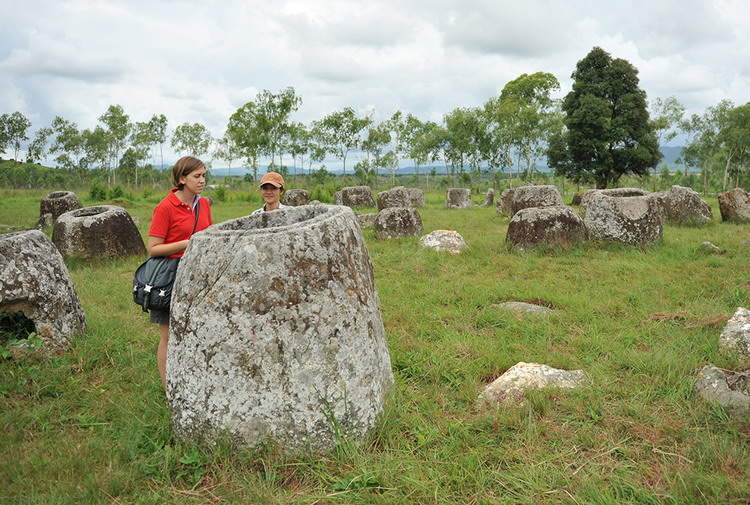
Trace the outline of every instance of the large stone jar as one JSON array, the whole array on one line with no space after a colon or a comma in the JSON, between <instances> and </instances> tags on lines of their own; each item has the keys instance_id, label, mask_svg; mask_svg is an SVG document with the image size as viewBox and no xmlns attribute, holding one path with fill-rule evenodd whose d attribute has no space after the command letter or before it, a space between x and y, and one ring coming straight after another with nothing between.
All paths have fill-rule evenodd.
<instances>
[{"instance_id":1,"label":"large stone jar","mask_svg":"<svg viewBox=\"0 0 750 505\"><path fill-rule=\"evenodd\" d=\"M362 437L374 426L393 378L369 256L354 212L346 206L317 205L291 208L236 219L213 226L193 236L180 265L172 298L170 340L167 361L167 394L174 430L179 438L195 442L208 441L227 435L239 446L252 446L266 439L277 441L286 452L323 451L333 448L339 431L354 437Z\"/></svg>"},{"instance_id":2,"label":"large stone jar","mask_svg":"<svg viewBox=\"0 0 750 505\"><path fill-rule=\"evenodd\" d=\"M110 205L101 205L83 208L67 212L59 216L53 228L52 241L65 258L73 257L92 258L106 257L113 258L135 255L145 256L146 250L142 238L131 216L124 208Z\"/></svg>"}]
</instances>

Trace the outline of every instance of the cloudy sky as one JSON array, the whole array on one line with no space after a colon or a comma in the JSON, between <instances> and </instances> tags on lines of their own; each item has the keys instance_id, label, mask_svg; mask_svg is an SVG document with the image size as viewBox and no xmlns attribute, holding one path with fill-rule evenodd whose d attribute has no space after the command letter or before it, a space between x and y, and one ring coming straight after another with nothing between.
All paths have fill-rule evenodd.
<instances>
[{"instance_id":1,"label":"cloudy sky","mask_svg":"<svg viewBox=\"0 0 750 505\"><path fill-rule=\"evenodd\" d=\"M295 119L308 122L347 105L382 119L397 109L436 121L453 108L480 105L518 75L540 71L552 72L561 82L560 97L571 89L570 73L594 45L629 61L639 69L641 84L650 98L676 96L692 112L698 112L726 97L741 105L750 99L750 2L743 0L667 0L603 2L593 1L490 0L342 1L169 1L0 0L0 113L21 110L33 123L32 129L47 125L56 114L76 122L82 128L91 128L110 104L120 104L134 121L145 121L155 113L165 113L172 127L184 122L202 122L218 137L224 132L229 115L263 89L275 91L292 85L303 100Z\"/></svg>"}]
</instances>

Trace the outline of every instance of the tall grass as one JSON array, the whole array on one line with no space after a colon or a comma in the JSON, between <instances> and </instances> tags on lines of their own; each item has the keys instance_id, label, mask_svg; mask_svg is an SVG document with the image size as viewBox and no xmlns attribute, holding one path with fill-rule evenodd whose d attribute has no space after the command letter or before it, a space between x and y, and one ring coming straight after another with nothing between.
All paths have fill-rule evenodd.
<instances>
[{"instance_id":1,"label":"tall grass","mask_svg":"<svg viewBox=\"0 0 750 505\"><path fill-rule=\"evenodd\" d=\"M223 446L208 450L178 443L173 438L155 363L158 331L130 300L130 280L141 258L67 262L87 316L87 332L73 340L70 352L44 359L30 358L0 362L0 504L160 504L164 503L353 504L473 503L478 504L742 504L750 497L750 418L730 419L722 408L698 400L692 392L692 371L710 362L729 369L739 365L717 353L718 333L737 306L750 304L750 226L715 222L703 227L666 227L663 243L643 248L591 243L568 249L551 248L511 255L503 243L508 221L491 208L443 209L443 192L431 192L421 212L426 231L451 228L462 233L470 247L458 257L420 249L417 238L377 241L371 229L364 232L373 264L396 382L376 431L363 443L342 439L334 452L321 456L286 456L273 446L238 452ZM585 370L593 380L589 387L571 391L546 390L534 393L524 405L482 410L475 403L481 388L518 361L545 363L560 368ZM38 199L45 192L3 192L0 204L4 224L32 225L38 217ZM261 205L253 193L227 191L226 199L211 208L216 222L246 214ZM554 308L553 316L524 319L494 307L506 300L534 301ZM153 202L136 199L128 208L143 234L147 233ZM708 239L727 251L721 256L703 256L694 249ZM670 318L653 319L655 313L670 314Z\"/></svg>"}]
</instances>

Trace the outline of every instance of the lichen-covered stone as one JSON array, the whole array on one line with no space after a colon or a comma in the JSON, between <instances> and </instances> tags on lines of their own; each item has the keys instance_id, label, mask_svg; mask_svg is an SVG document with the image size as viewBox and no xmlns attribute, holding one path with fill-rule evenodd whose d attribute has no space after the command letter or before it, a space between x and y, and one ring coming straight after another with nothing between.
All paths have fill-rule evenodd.
<instances>
[{"instance_id":1,"label":"lichen-covered stone","mask_svg":"<svg viewBox=\"0 0 750 505\"><path fill-rule=\"evenodd\" d=\"M631 188L628 187L624 188L598 189L591 189L586 191L581 198L580 206L585 208L590 200L597 195L601 195L613 197L647 196L652 194L651 192L638 188Z\"/></svg>"},{"instance_id":2,"label":"lichen-covered stone","mask_svg":"<svg viewBox=\"0 0 750 505\"><path fill-rule=\"evenodd\" d=\"M42 340L46 351L52 352L64 349L68 346L70 337L82 333L85 328L85 318L78 296L70 278L62 257L52 242L39 230L31 230L22 232L0 235L0 312L21 312L35 324L35 331Z\"/></svg>"},{"instance_id":3,"label":"lichen-covered stone","mask_svg":"<svg viewBox=\"0 0 750 505\"><path fill-rule=\"evenodd\" d=\"M487 207L488 206L492 206L494 201L494 190L493 188L489 188L486 195L485 199L481 206Z\"/></svg>"},{"instance_id":4,"label":"lichen-covered stone","mask_svg":"<svg viewBox=\"0 0 750 505\"><path fill-rule=\"evenodd\" d=\"M425 206L425 198L424 191L418 188L406 188L407 193L408 192L411 206L416 208L420 208Z\"/></svg>"},{"instance_id":5,"label":"lichen-covered stone","mask_svg":"<svg viewBox=\"0 0 750 505\"><path fill-rule=\"evenodd\" d=\"M543 364L519 362L504 373L482 391L479 396L479 403L484 405L501 404L516 404L525 400L525 393L529 390L535 390L549 387L564 388L577 388L589 380L582 370L567 371L558 369Z\"/></svg>"},{"instance_id":6,"label":"lichen-covered stone","mask_svg":"<svg viewBox=\"0 0 750 505\"><path fill-rule=\"evenodd\" d=\"M512 204L514 189L505 189L501 194L499 199L497 199L496 204L496 214L502 214L511 215Z\"/></svg>"},{"instance_id":7,"label":"lichen-covered stone","mask_svg":"<svg viewBox=\"0 0 750 505\"><path fill-rule=\"evenodd\" d=\"M379 211L387 208L406 207L413 207L412 202L412 196L409 190L402 186L398 186L377 194L377 204Z\"/></svg>"},{"instance_id":8,"label":"lichen-covered stone","mask_svg":"<svg viewBox=\"0 0 750 505\"><path fill-rule=\"evenodd\" d=\"M356 214L358 220L360 224L361 228L373 228L378 214L376 213L364 213L360 214Z\"/></svg>"},{"instance_id":9,"label":"lichen-covered stone","mask_svg":"<svg viewBox=\"0 0 750 505\"><path fill-rule=\"evenodd\" d=\"M722 221L745 222L750 222L750 195L743 188L736 188L718 195L718 197Z\"/></svg>"},{"instance_id":10,"label":"lichen-covered stone","mask_svg":"<svg viewBox=\"0 0 750 505\"><path fill-rule=\"evenodd\" d=\"M720 336L719 343L719 349L728 354L732 355L740 360L744 362L750 362L750 310L742 307L738 307L734 315L729 319Z\"/></svg>"},{"instance_id":11,"label":"lichen-covered stone","mask_svg":"<svg viewBox=\"0 0 750 505\"><path fill-rule=\"evenodd\" d=\"M384 397L393 380L370 259L355 215L349 207L322 205L302 206L231 220L211 227L194 235L180 264L172 297L170 339L167 360L167 396L173 427L178 438L194 442L212 441L226 434L239 446L253 446L266 439L277 441L286 452L323 451L335 446L337 429L354 438L362 437L373 427L383 408Z\"/></svg>"},{"instance_id":12,"label":"lichen-covered stone","mask_svg":"<svg viewBox=\"0 0 750 505\"><path fill-rule=\"evenodd\" d=\"M469 188L449 188L446 192L446 208L453 209L460 209L472 207L471 192Z\"/></svg>"},{"instance_id":13,"label":"lichen-covered stone","mask_svg":"<svg viewBox=\"0 0 750 505\"><path fill-rule=\"evenodd\" d=\"M491 305L492 307L510 311L519 314L524 314L545 315L550 314L554 311L550 308L542 305L533 304L525 302L513 301Z\"/></svg>"},{"instance_id":14,"label":"lichen-covered stone","mask_svg":"<svg viewBox=\"0 0 750 505\"><path fill-rule=\"evenodd\" d=\"M353 187L345 187L343 188L335 194L335 201L336 205L342 205L352 207L375 207L375 201L374 201L371 188L367 186L355 186Z\"/></svg>"},{"instance_id":15,"label":"lichen-covered stone","mask_svg":"<svg viewBox=\"0 0 750 505\"><path fill-rule=\"evenodd\" d=\"M40 223L45 218L45 214L51 214L53 224L60 215L69 211L81 208L81 202L75 193L68 191L58 191L49 194L40 201Z\"/></svg>"},{"instance_id":16,"label":"lichen-covered stone","mask_svg":"<svg viewBox=\"0 0 750 505\"><path fill-rule=\"evenodd\" d=\"M380 239L388 239L412 236L418 236L422 234L423 228L421 217L417 210L413 208L399 207L382 209L376 217L374 225L376 236Z\"/></svg>"},{"instance_id":17,"label":"lichen-covered stone","mask_svg":"<svg viewBox=\"0 0 750 505\"><path fill-rule=\"evenodd\" d=\"M712 217L712 212L710 206L700 198L699 194L690 188L674 185L669 191L661 192L656 194L661 200L664 212L664 216L667 222L675 224L704 224L711 221Z\"/></svg>"},{"instance_id":18,"label":"lichen-covered stone","mask_svg":"<svg viewBox=\"0 0 750 505\"><path fill-rule=\"evenodd\" d=\"M552 185L533 185L514 188L511 203L511 208L509 214L512 217L520 210L527 208L537 207L564 206L561 194L556 186Z\"/></svg>"},{"instance_id":19,"label":"lichen-covered stone","mask_svg":"<svg viewBox=\"0 0 750 505\"><path fill-rule=\"evenodd\" d=\"M715 402L726 408L729 414L734 417L744 416L750 409L750 371L740 372L726 371L714 366L710 365L704 367L699 371L695 389L699 396L706 401Z\"/></svg>"},{"instance_id":20,"label":"lichen-covered stone","mask_svg":"<svg viewBox=\"0 0 750 505\"><path fill-rule=\"evenodd\" d=\"M436 230L420 238L420 246L437 251L446 251L452 254L460 254L467 246L466 242L460 234L453 230Z\"/></svg>"},{"instance_id":21,"label":"lichen-covered stone","mask_svg":"<svg viewBox=\"0 0 750 505\"><path fill-rule=\"evenodd\" d=\"M87 258L108 257L112 258L133 255L146 255L146 250L142 238L133 220L127 211L121 207L109 205L101 205L74 210L63 214L58 217L53 230L52 240L64 257L76 257Z\"/></svg>"},{"instance_id":22,"label":"lichen-covered stone","mask_svg":"<svg viewBox=\"0 0 750 505\"><path fill-rule=\"evenodd\" d=\"M601 194L594 194L586 204L586 212L584 221L590 238L595 240L614 241L632 245L641 245L661 241L663 233L663 212L661 203L658 198L652 195L646 196L614 197Z\"/></svg>"},{"instance_id":23,"label":"lichen-covered stone","mask_svg":"<svg viewBox=\"0 0 750 505\"><path fill-rule=\"evenodd\" d=\"M505 240L512 249L522 249L544 244L559 244L566 245L586 241L587 233L584 223L575 211L566 206L555 206L551 207L533 207L521 209L513 215L509 224Z\"/></svg>"},{"instance_id":24,"label":"lichen-covered stone","mask_svg":"<svg viewBox=\"0 0 750 505\"><path fill-rule=\"evenodd\" d=\"M309 201L310 196L308 191L303 189L291 189L285 191L282 198L282 202L284 205L295 206L307 205Z\"/></svg>"}]
</instances>

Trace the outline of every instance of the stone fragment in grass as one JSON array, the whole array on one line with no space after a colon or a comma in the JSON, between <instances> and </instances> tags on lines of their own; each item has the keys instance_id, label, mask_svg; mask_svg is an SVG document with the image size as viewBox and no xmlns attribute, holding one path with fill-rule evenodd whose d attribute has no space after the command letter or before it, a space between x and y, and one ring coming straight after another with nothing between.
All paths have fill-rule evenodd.
<instances>
[{"instance_id":1,"label":"stone fragment in grass","mask_svg":"<svg viewBox=\"0 0 750 505\"><path fill-rule=\"evenodd\" d=\"M102 205L78 209L63 214L58 217L53 230L52 240L64 257L98 258L102 257L113 258L134 255L146 255L146 250L141 235L129 213L121 207L110 205Z\"/></svg>"},{"instance_id":2,"label":"stone fragment in grass","mask_svg":"<svg viewBox=\"0 0 750 505\"><path fill-rule=\"evenodd\" d=\"M540 245L568 245L584 241L587 237L587 232L583 220L568 206L553 206L551 207L539 207L525 208L515 213L511 219L507 230L506 241L512 249L519 250Z\"/></svg>"},{"instance_id":3,"label":"stone fragment in grass","mask_svg":"<svg viewBox=\"0 0 750 505\"><path fill-rule=\"evenodd\" d=\"M697 249L697 252L708 255L715 254L723 254L723 250L711 242L709 241L703 241Z\"/></svg>"},{"instance_id":4,"label":"stone fragment in grass","mask_svg":"<svg viewBox=\"0 0 750 505\"><path fill-rule=\"evenodd\" d=\"M45 234L36 229L22 232L0 235L0 312L14 313L19 312L34 323L36 334L41 338L44 352L56 352L68 347L70 337L82 333L85 328L85 317L77 294L62 257L58 250Z\"/></svg>"},{"instance_id":5,"label":"stone fragment in grass","mask_svg":"<svg viewBox=\"0 0 750 505\"><path fill-rule=\"evenodd\" d=\"M390 208L404 207L405 208L414 207L410 190L402 186L398 186L377 194L377 206L379 210Z\"/></svg>"},{"instance_id":6,"label":"stone fragment in grass","mask_svg":"<svg viewBox=\"0 0 750 505\"><path fill-rule=\"evenodd\" d=\"M420 246L439 251L446 251L452 254L458 254L465 249L467 245L463 238L458 232L451 230L436 230L420 238Z\"/></svg>"},{"instance_id":7,"label":"stone fragment in grass","mask_svg":"<svg viewBox=\"0 0 750 505\"><path fill-rule=\"evenodd\" d=\"M275 441L288 453L328 451L345 435L360 440L374 427L393 379L370 258L353 210L344 206L307 205L226 221L193 236L179 267L172 299L169 350L167 360L167 395L173 427L178 438L192 442L215 441L227 435L240 447L254 446L268 439Z\"/></svg>"},{"instance_id":8,"label":"stone fragment in grass","mask_svg":"<svg viewBox=\"0 0 750 505\"><path fill-rule=\"evenodd\" d=\"M543 364L519 362L483 389L479 396L479 402L483 405L520 403L524 401L526 391L551 387L558 388L576 388L588 382L588 376L581 370L575 370L569 371L557 369Z\"/></svg>"},{"instance_id":9,"label":"stone fragment in grass","mask_svg":"<svg viewBox=\"0 0 750 505\"><path fill-rule=\"evenodd\" d=\"M335 203L338 205L342 205L352 207L375 207L375 202L373 198L372 191L369 186L355 186L353 187L345 187L343 188L335 194Z\"/></svg>"},{"instance_id":10,"label":"stone fragment in grass","mask_svg":"<svg viewBox=\"0 0 750 505\"><path fill-rule=\"evenodd\" d=\"M385 208L378 213L374 224L376 235L379 239L389 239L421 235L423 231L423 226L421 217L417 210L412 208L398 207L393 208Z\"/></svg>"},{"instance_id":11,"label":"stone fragment in grass","mask_svg":"<svg viewBox=\"0 0 750 505\"><path fill-rule=\"evenodd\" d=\"M308 191L303 189L291 189L285 191L282 199L282 203L286 205L293 206L297 206L304 205L308 204L310 195Z\"/></svg>"},{"instance_id":12,"label":"stone fragment in grass","mask_svg":"<svg viewBox=\"0 0 750 505\"><path fill-rule=\"evenodd\" d=\"M736 188L718 195L718 198L720 207L720 211L723 221L744 222L750 222L750 195L743 188Z\"/></svg>"},{"instance_id":13,"label":"stone fragment in grass","mask_svg":"<svg viewBox=\"0 0 750 505\"><path fill-rule=\"evenodd\" d=\"M505 302L497 304L493 304L492 307L507 310L521 314L537 314L541 315L550 314L554 312L551 308L545 306L523 302L515 301Z\"/></svg>"},{"instance_id":14,"label":"stone fragment in grass","mask_svg":"<svg viewBox=\"0 0 750 505\"><path fill-rule=\"evenodd\" d=\"M489 188L486 195L484 202L480 205L484 207L491 206L492 206L494 201L494 190L493 188Z\"/></svg>"},{"instance_id":15,"label":"stone fragment in grass","mask_svg":"<svg viewBox=\"0 0 750 505\"><path fill-rule=\"evenodd\" d=\"M708 364L699 371L695 389L699 396L706 401L715 402L726 408L731 417L739 417L750 411L750 371L736 372L722 369Z\"/></svg>"},{"instance_id":16,"label":"stone fragment in grass","mask_svg":"<svg viewBox=\"0 0 750 505\"><path fill-rule=\"evenodd\" d=\"M720 336L719 343L719 349L723 352L737 358L746 363L750 362L750 310L742 307L738 307L734 315L727 322Z\"/></svg>"},{"instance_id":17,"label":"stone fragment in grass","mask_svg":"<svg viewBox=\"0 0 750 505\"><path fill-rule=\"evenodd\" d=\"M585 217L584 221L591 239L596 240L619 242L631 245L643 245L660 241L663 234L663 209L660 199L654 195L615 197L606 195L600 192L591 197L586 205Z\"/></svg>"},{"instance_id":18,"label":"stone fragment in grass","mask_svg":"<svg viewBox=\"0 0 750 505\"><path fill-rule=\"evenodd\" d=\"M81 208L82 206L80 201L76 194L70 191L58 191L49 194L40 201L40 225L45 215L49 213L52 217L52 223L61 215L69 211Z\"/></svg>"},{"instance_id":19,"label":"stone fragment in grass","mask_svg":"<svg viewBox=\"0 0 750 505\"><path fill-rule=\"evenodd\" d=\"M661 192L656 194L661 200L665 217L667 222L675 224L702 224L710 222L712 218L712 212L710 206L700 198L700 195L691 188L675 185L668 191Z\"/></svg>"},{"instance_id":20,"label":"stone fragment in grass","mask_svg":"<svg viewBox=\"0 0 750 505\"><path fill-rule=\"evenodd\" d=\"M526 208L539 207L564 206L562 197L557 187L553 185L532 185L514 188L511 203L511 208L509 214L512 217L519 211Z\"/></svg>"},{"instance_id":21,"label":"stone fragment in grass","mask_svg":"<svg viewBox=\"0 0 750 505\"><path fill-rule=\"evenodd\" d=\"M472 207L471 192L469 188L449 188L446 192L446 196L445 207L451 209L463 209Z\"/></svg>"},{"instance_id":22,"label":"stone fragment in grass","mask_svg":"<svg viewBox=\"0 0 750 505\"><path fill-rule=\"evenodd\" d=\"M356 214L358 220L361 228L373 228L378 214L376 213L363 213L361 214Z\"/></svg>"}]
</instances>

